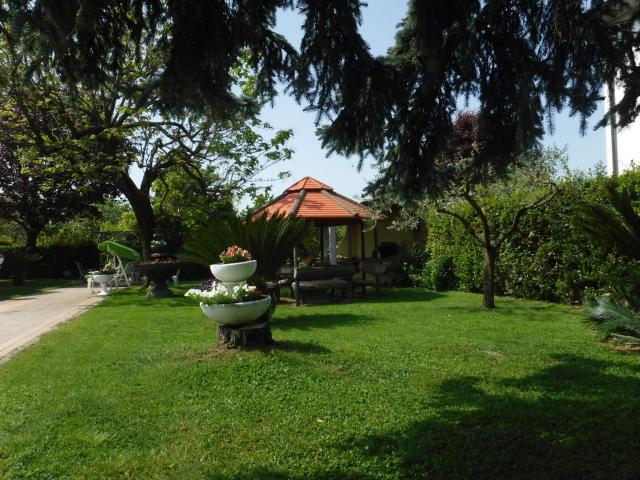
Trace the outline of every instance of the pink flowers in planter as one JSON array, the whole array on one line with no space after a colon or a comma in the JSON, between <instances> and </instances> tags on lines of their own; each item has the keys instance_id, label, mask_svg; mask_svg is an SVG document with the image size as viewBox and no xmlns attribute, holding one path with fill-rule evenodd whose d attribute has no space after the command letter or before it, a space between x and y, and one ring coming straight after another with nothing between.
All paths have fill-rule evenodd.
<instances>
[{"instance_id":1,"label":"pink flowers in planter","mask_svg":"<svg viewBox=\"0 0 640 480\"><path fill-rule=\"evenodd\" d=\"M227 248L227 249L220 253L219 257L221 263L226 264L236 263L248 261L252 260L250 252L241 248L238 245L234 245Z\"/></svg>"}]
</instances>

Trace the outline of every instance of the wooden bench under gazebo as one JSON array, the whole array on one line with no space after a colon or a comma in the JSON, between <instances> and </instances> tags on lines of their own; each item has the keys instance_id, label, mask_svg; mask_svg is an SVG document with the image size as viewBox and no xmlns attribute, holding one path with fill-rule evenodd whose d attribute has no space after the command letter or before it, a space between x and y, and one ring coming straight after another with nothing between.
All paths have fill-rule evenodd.
<instances>
[{"instance_id":1,"label":"wooden bench under gazebo","mask_svg":"<svg viewBox=\"0 0 640 480\"><path fill-rule=\"evenodd\" d=\"M304 177L284 191L281 195L262 207L253 214L254 218L266 214L270 216L277 213L284 214L314 222L319 227L321 252L320 257L322 267L298 268L296 252L294 250L293 287L297 306L303 301L305 292L322 291L340 291L350 300L354 286L359 286L364 289L373 282L367 278L361 267L362 277L354 279L355 267L351 265L337 265L336 227L346 225L350 228L359 227L361 243L361 266L369 265L365 261L364 222L372 216L363 205L336 192L329 186L311 177ZM347 235L349 256L353 252L352 235ZM379 267L371 272L377 275L383 268ZM377 231L374 226L374 236L377 247ZM328 266L323 266L328 259Z\"/></svg>"}]
</instances>

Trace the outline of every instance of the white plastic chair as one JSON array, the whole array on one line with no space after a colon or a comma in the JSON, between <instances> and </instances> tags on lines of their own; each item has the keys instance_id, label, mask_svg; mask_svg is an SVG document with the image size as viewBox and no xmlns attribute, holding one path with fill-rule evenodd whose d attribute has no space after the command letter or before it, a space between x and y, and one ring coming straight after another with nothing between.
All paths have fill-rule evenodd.
<instances>
[{"instance_id":1,"label":"white plastic chair","mask_svg":"<svg viewBox=\"0 0 640 480\"><path fill-rule=\"evenodd\" d=\"M180 269L178 269L176 273L176 274L171 277L174 286L179 286L179 279Z\"/></svg>"}]
</instances>

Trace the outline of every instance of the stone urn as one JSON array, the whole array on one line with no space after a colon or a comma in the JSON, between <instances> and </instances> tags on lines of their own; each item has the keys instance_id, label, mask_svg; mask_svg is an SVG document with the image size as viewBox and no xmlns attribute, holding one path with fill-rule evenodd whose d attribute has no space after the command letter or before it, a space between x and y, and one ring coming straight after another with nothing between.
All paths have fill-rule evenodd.
<instances>
[{"instance_id":1,"label":"stone urn","mask_svg":"<svg viewBox=\"0 0 640 480\"><path fill-rule=\"evenodd\" d=\"M257 266L257 260L250 260L242 262L223 264L222 263L210 265L210 269L214 277L219 281L223 283L236 283L245 281L255 273Z\"/></svg>"},{"instance_id":2,"label":"stone urn","mask_svg":"<svg viewBox=\"0 0 640 480\"><path fill-rule=\"evenodd\" d=\"M241 326L253 323L267 312L271 303L271 298L267 295L260 299L246 302L242 302L227 304L200 304L200 308L207 317L219 325L234 326Z\"/></svg>"},{"instance_id":3,"label":"stone urn","mask_svg":"<svg viewBox=\"0 0 640 480\"><path fill-rule=\"evenodd\" d=\"M100 291L97 296L107 296L111 294L109 287L113 280L114 276L113 274L93 274L92 277L93 282L100 284Z\"/></svg>"}]
</instances>

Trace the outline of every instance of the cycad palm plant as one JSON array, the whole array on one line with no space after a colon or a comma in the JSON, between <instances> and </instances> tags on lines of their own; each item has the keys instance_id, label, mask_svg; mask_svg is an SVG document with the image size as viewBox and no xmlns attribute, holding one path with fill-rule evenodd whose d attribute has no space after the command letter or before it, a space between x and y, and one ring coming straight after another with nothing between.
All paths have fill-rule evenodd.
<instances>
[{"instance_id":1,"label":"cycad palm plant","mask_svg":"<svg viewBox=\"0 0 640 480\"><path fill-rule=\"evenodd\" d=\"M612 207L591 203L586 203L579 207L577 214L580 224L586 233L595 241L607 249L613 248L615 252L629 260L640 261L640 217L633 208L631 195L626 191L618 191L613 181L605 185L604 192ZM623 340L640 339L640 300L636 293L626 288L629 282L615 282L610 288L613 298L599 297L594 304L589 307L590 316L598 325L598 329L606 337L612 336Z\"/></svg>"},{"instance_id":2,"label":"cycad palm plant","mask_svg":"<svg viewBox=\"0 0 640 480\"><path fill-rule=\"evenodd\" d=\"M606 297L598 297L594 305L589 308L590 317L596 322L598 330L605 338L612 336L623 340L635 339L634 343L640 342L640 314L628 307L618 302L612 300Z\"/></svg>"},{"instance_id":3,"label":"cycad palm plant","mask_svg":"<svg viewBox=\"0 0 640 480\"><path fill-rule=\"evenodd\" d=\"M631 259L640 260L640 216L633 210L631 195L626 191L618 191L614 182L610 182L604 188L605 194L613 208L602 205L590 203L583 204L578 210L578 216L585 231L597 242L606 248L614 248L619 254Z\"/></svg>"},{"instance_id":4,"label":"cycad palm plant","mask_svg":"<svg viewBox=\"0 0 640 480\"><path fill-rule=\"evenodd\" d=\"M293 249L312 228L312 224L302 219L295 219L279 213L268 218L266 214L254 219L250 215L244 216L236 216L200 228L190 233L184 245L182 253L178 255L179 260L208 266L219 261L219 254L233 244L250 251L253 259L257 260L257 269L252 280L257 284L263 286L266 281L275 278L277 271L291 254Z\"/></svg>"}]
</instances>

